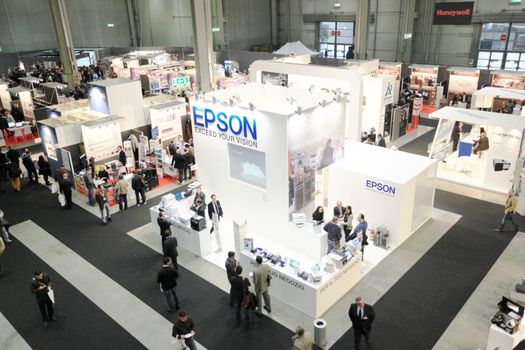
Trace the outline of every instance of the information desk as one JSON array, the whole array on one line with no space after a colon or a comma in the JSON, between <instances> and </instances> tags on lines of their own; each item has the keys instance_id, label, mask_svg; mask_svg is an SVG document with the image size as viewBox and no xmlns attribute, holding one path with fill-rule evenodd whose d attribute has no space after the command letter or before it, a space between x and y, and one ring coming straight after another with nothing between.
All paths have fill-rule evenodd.
<instances>
[{"instance_id":1,"label":"information desk","mask_svg":"<svg viewBox=\"0 0 525 350\"><path fill-rule=\"evenodd\" d=\"M310 283L297 276L288 266L282 267L279 264L275 265L267 263L270 268L270 272L272 277L269 292L270 296L278 298L312 317L317 318L321 316L354 286L361 279L361 267L362 263L359 253L340 269L335 269L335 272L329 273L322 271L322 279L320 283ZM240 263L243 268L245 276L250 272L254 272L256 268L255 255L247 250L242 250L240 258Z\"/></svg>"},{"instance_id":2,"label":"information desk","mask_svg":"<svg viewBox=\"0 0 525 350\"><path fill-rule=\"evenodd\" d=\"M189 221L187 224L181 222L175 218L170 218L172 235L176 237L178 242L178 246L187 250L199 256L203 257L211 253L211 240L209 230L210 228L199 231L193 230L190 226ZM152 227L160 234L159 227L157 221L159 210L159 205L150 208L150 212ZM180 211L189 211L189 208L192 202L193 197L179 202L178 203Z\"/></svg>"}]
</instances>

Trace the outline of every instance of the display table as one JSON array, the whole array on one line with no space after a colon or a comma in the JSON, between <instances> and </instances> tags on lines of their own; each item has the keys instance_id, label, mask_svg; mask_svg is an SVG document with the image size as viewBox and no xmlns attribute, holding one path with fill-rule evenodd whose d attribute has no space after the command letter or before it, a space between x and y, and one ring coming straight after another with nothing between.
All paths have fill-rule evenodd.
<instances>
[{"instance_id":1,"label":"display table","mask_svg":"<svg viewBox=\"0 0 525 350\"><path fill-rule=\"evenodd\" d=\"M269 263L268 264L272 278L269 293L272 297L278 298L290 305L314 318L320 317L354 286L361 279L361 267L362 263L359 253L340 269L336 269L333 273L322 272L322 281L316 284L308 282L299 277L288 267L283 267ZM255 254L245 250L240 254L240 263L243 268L244 275L256 270Z\"/></svg>"},{"instance_id":2,"label":"display table","mask_svg":"<svg viewBox=\"0 0 525 350\"><path fill-rule=\"evenodd\" d=\"M187 250L196 255L203 257L211 253L211 241L210 234L208 229L197 231L191 228L189 224L184 223L175 218L170 217L172 234L177 238L178 246ZM179 201L177 203L178 208L181 213L185 213L181 216L193 215L193 212L189 211L189 208L192 202L193 196L192 198ZM150 208L150 214L152 226L158 231L158 226L157 221L159 210L159 205Z\"/></svg>"}]
</instances>

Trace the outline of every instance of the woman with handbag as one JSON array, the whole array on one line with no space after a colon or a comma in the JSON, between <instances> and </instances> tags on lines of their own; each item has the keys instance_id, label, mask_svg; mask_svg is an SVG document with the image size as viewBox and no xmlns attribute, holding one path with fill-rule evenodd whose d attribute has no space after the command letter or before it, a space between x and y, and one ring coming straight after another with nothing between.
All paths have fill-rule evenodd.
<instances>
[{"instance_id":1,"label":"woman with handbag","mask_svg":"<svg viewBox=\"0 0 525 350\"><path fill-rule=\"evenodd\" d=\"M11 243L12 241L9 237L9 229L10 225L8 221L5 218L4 214L2 210L0 210L0 222L3 240L6 243Z\"/></svg>"}]
</instances>

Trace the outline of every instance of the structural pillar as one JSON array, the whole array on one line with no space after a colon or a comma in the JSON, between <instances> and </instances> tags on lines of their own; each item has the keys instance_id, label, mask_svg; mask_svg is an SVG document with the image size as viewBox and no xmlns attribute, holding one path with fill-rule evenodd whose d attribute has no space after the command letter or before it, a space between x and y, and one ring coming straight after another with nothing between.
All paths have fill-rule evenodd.
<instances>
[{"instance_id":1,"label":"structural pillar","mask_svg":"<svg viewBox=\"0 0 525 350\"><path fill-rule=\"evenodd\" d=\"M401 28L399 35L403 37L401 48L401 62L411 62L412 42L414 34L413 32L414 28L415 10L416 4L416 0L403 0L403 20ZM430 41L430 37L426 39Z\"/></svg>"},{"instance_id":2,"label":"structural pillar","mask_svg":"<svg viewBox=\"0 0 525 350\"><path fill-rule=\"evenodd\" d=\"M369 11L369 0L358 0L358 4L356 22L356 35L355 50L354 50L357 59L363 60L367 58L367 43L368 33Z\"/></svg>"},{"instance_id":3,"label":"structural pillar","mask_svg":"<svg viewBox=\"0 0 525 350\"><path fill-rule=\"evenodd\" d=\"M278 44L277 39L278 41L278 13L277 0L270 0L270 4L271 24L271 37L272 45L275 45L274 46Z\"/></svg>"},{"instance_id":4,"label":"structural pillar","mask_svg":"<svg viewBox=\"0 0 525 350\"><path fill-rule=\"evenodd\" d=\"M211 18L211 5L210 0L191 0L192 7L194 46L196 65L198 89L203 92L207 92L212 90L213 76L212 61L213 46Z\"/></svg>"},{"instance_id":5,"label":"structural pillar","mask_svg":"<svg viewBox=\"0 0 525 350\"><path fill-rule=\"evenodd\" d=\"M66 12L65 0L49 0L54 25L60 54L60 57L63 69L63 81L67 84L69 89L74 89L75 85L79 85L80 81L76 61L71 32Z\"/></svg>"}]
</instances>

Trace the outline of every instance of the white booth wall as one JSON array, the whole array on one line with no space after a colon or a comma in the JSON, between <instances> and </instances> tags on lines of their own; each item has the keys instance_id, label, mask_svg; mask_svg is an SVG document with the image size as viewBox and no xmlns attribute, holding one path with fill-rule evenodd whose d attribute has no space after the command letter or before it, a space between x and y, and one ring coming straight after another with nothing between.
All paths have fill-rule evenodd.
<instances>
[{"instance_id":1,"label":"white booth wall","mask_svg":"<svg viewBox=\"0 0 525 350\"><path fill-rule=\"evenodd\" d=\"M395 151L376 146L347 141L345 147L345 155L344 160L334 164L329 170L328 203L334 203L338 200L342 201L344 205L351 205L355 219L361 212L365 217L369 230L384 225L390 230L390 245L398 246L404 242L408 237L431 217L434 200L435 182L437 161L428 158L408 153Z\"/></svg>"}]
</instances>

